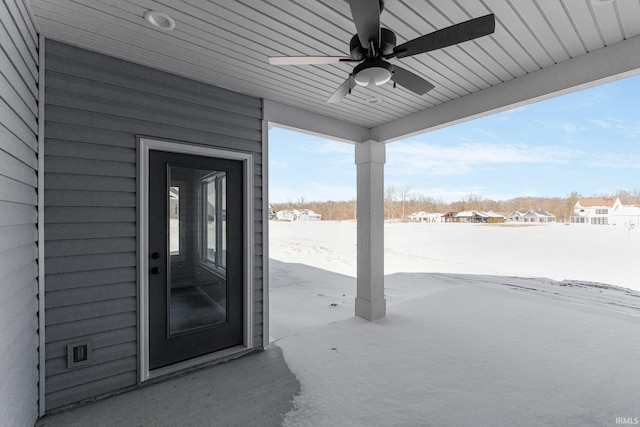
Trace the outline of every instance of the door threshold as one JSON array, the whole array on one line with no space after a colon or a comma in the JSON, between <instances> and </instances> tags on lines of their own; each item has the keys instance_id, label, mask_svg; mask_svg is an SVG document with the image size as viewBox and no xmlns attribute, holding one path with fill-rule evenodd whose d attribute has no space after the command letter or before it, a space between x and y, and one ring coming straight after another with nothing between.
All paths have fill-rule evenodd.
<instances>
[{"instance_id":1,"label":"door threshold","mask_svg":"<svg viewBox=\"0 0 640 427\"><path fill-rule=\"evenodd\" d=\"M217 352L201 356L181 362L149 371L147 378L149 380L171 375L179 374L185 372L206 366L229 361L253 352L256 349L250 349L244 346L240 345L230 348L221 350Z\"/></svg>"}]
</instances>

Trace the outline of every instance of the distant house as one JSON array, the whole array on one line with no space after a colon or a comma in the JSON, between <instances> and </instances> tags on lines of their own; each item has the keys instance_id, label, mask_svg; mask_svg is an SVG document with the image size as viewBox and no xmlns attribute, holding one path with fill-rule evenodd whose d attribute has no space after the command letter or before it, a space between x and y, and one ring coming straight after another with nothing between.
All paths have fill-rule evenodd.
<instances>
[{"instance_id":1,"label":"distant house","mask_svg":"<svg viewBox=\"0 0 640 427\"><path fill-rule=\"evenodd\" d=\"M630 228L636 228L640 227L640 207L636 206L630 206L620 205L615 208L610 214L609 222L613 225L621 225L626 226Z\"/></svg>"},{"instance_id":2,"label":"distant house","mask_svg":"<svg viewBox=\"0 0 640 427\"><path fill-rule=\"evenodd\" d=\"M578 200L570 217L570 222L578 224L607 225L611 223L611 214L622 206L622 205L618 197L595 197L591 198L585 198Z\"/></svg>"},{"instance_id":3,"label":"distant house","mask_svg":"<svg viewBox=\"0 0 640 427\"><path fill-rule=\"evenodd\" d=\"M454 215L453 222L466 223L470 223L474 222L474 212L472 211L461 211L463 212L458 212L455 216Z\"/></svg>"},{"instance_id":4,"label":"distant house","mask_svg":"<svg viewBox=\"0 0 640 427\"><path fill-rule=\"evenodd\" d=\"M528 211L526 210L517 210L512 212L506 217L508 221L512 221L521 222L523 221L524 214Z\"/></svg>"},{"instance_id":5,"label":"distant house","mask_svg":"<svg viewBox=\"0 0 640 427\"><path fill-rule=\"evenodd\" d=\"M443 214L439 213L428 213L423 211L419 211L411 214L408 218L412 222L427 222L431 223L438 222L442 222Z\"/></svg>"},{"instance_id":6,"label":"distant house","mask_svg":"<svg viewBox=\"0 0 640 427\"><path fill-rule=\"evenodd\" d=\"M309 209L304 209L300 211L299 210L298 220L309 221L320 221L321 219L321 215Z\"/></svg>"},{"instance_id":7,"label":"distant house","mask_svg":"<svg viewBox=\"0 0 640 427\"><path fill-rule=\"evenodd\" d=\"M442 216L442 220L445 222L454 222L454 219L458 213L459 212L452 212L454 211L446 213Z\"/></svg>"},{"instance_id":8,"label":"distant house","mask_svg":"<svg viewBox=\"0 0 640 427\"><path fill-rule=\"evenodd\" d=\"M526 210L518 210L511 213L506 217L508 221L523 222L529 222L544 223L555 222L555 216L547 211L540 209L530 209Z\"/></svg>"},{"instance_id":9,"label":"distant house","mask_svg":"<svg viewBox=\"0 0 640 427\"><path fill-rule=\"evenodd\" d=\"M495 212L491 211L485 211L481 212L485 215L485 220L484 218L483 222L490 223L500 223L505 222L506 218L505 216Z\"/></svg>"},{"instance_id":10,"label":"distant house","mask_svg":"<svg viewBox=\"0 0 640 427\"><path fill-rule=\"evenodd\" d=\"M297 219L297 215L298 211L296 210L282 210L284 211L280 211L276 212L276 219L279 221L293 221Z\"/></svg>"},{"instance_id":11,"label":"distant house","mask_svg":"<svg viewBox=\"0 0 640 427\"><path fill-rule=\"evenodd\" d=\"M313 211L308 209L304 209L300 210L292 209L294 210L288 210L278 211L276 214L276 219L280 221L294 221L298 220L305 221L317 221L321 220L321 215Z\"/></svg>"},{"instance_id":12,"label":"distant house","mask_svg":"<svg viewBox=\"0 0 640 427\"><path fill-rule=\"evenodd\" d=\"M505 216L496 213L492 211L471 211L471 222L476 223L499 223L505 221Z\"/></svg>"},{"instance_id":13,"label":"distant house","mask_svg":"<svg viewBox=\"0 0 640 427\"><path fill-rule=\"evenodd\" d=\"M505 216L496 213L492 211L463 211L461 212L449 212L441 217L444 218L444 222L469 223L499 223L505 221Z\"/></svg>"}]
</instances>

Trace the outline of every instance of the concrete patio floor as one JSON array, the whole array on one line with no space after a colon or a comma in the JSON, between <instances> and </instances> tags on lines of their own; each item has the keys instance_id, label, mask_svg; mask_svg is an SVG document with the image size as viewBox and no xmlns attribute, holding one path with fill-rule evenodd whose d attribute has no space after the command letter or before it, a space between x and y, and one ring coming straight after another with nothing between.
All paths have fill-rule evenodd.
<instances>
[{"instance_id":1,"label":"concrete patio floor","mask_svg":"<svg viewBox=\"0 0 640 427\"><path fill-rule=\"evenodd\" d=\"M137 426L281 426L284 415L292 408L292 400L299 391L300 386L295 376L285 364L280 348L272 344L267 350L248 355L228 363L224 363L193 371L171 379L127 392L42 418L36 423L36 427L113 426L123 427Z\"/></svg>"}]
</instances>

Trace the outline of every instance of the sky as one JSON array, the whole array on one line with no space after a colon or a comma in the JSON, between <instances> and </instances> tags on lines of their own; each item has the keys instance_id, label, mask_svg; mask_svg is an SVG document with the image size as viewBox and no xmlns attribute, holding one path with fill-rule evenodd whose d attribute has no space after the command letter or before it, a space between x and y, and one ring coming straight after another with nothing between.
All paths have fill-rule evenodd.
<instances>
[{"instance_id":1,"label":"sky","mask_svg":"<svg viewBox=\"0 0 640 427\"><path fill-rule=\"evenodd\" d=\"M409 186L413 193L448 202L460 200L471 194L484 199L505 200L516 197L565 197L574 190L584 196L613 194L619 190L640 190L640 76L635 76L408 138L388 144L386 148L385 185ZM278 128L272 128L269 134L270 202L345 200L354 200L356 195L356 171L353 145Z\"/></svg>"}]
</instances>

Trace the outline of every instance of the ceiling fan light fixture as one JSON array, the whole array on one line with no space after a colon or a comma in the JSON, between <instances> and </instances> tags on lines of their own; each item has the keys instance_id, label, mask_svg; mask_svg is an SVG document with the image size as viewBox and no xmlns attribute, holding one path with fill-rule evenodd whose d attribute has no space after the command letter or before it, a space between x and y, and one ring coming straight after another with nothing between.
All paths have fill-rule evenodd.
<instances>
[{"instance_id":1,"label":"ceiling fan light fixture","mask_svg":"<svg viewBox=\"0 0 640 427\"><path fill-rule=\"evenodd\" d=\"M371 61L366 61L354 68L354 79L356 84L360 86L379 86L385 84L391 79L392 73L392 67L388 62L378 59Z\"/></svg>"},{"instance_id":2,"label":"ceiling fan light fixture","mask_svg":"<svg viewBox=\"0 0 640 427\"><path fill-rule=\"evenodd\" d=\"M143 16L146 21L153 26L160 29L168 31L174 29L176 24L174 20L168 15L164 13L156 11L146 11Z\"/></svg>"}]
</instances>

